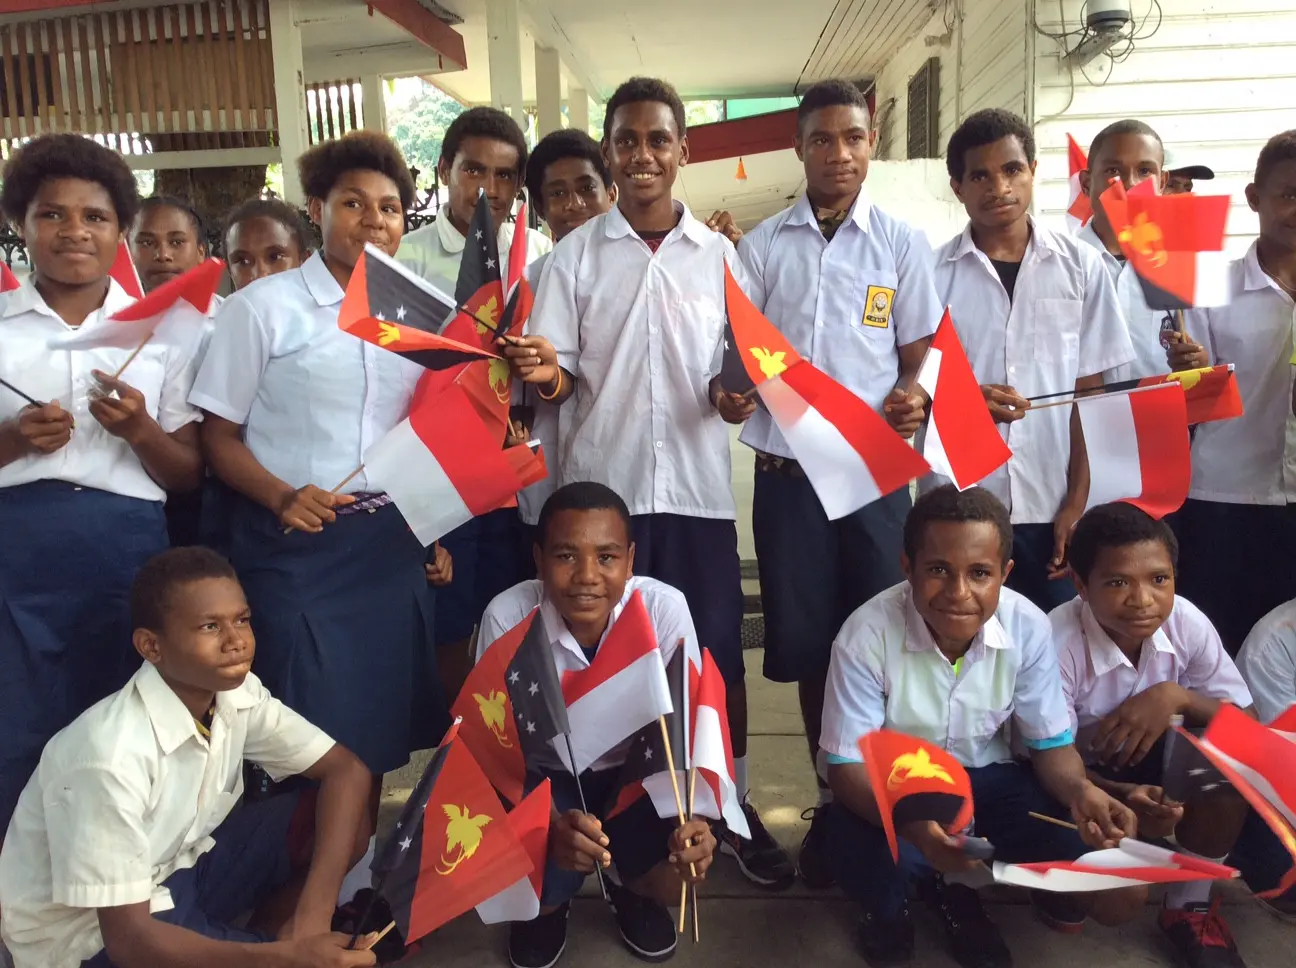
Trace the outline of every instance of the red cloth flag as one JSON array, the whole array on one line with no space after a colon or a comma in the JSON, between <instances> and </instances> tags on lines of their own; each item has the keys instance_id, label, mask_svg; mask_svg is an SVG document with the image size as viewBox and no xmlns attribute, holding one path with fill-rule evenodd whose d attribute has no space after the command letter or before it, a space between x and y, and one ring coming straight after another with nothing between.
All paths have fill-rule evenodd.
<instances>
[{"instance_id":1,"label":"red cloth flag","mask_svg":"<svg viewBox=\"0 0 1296 968\"><path fill-rule=\"evenodd\" d=\"M128 295L137 300L144 299L143 286L135 266L129 246L124 239L119 244L114 262L110 268L109 275Z\"/></svg>"},{"instance_id":2,"label":"red cloth flag","mask_svg":"<svg viewBox=\"0 0 1296 968\"><path fill-rule=\"evenodd\" d=\"M417 538L426 546L472 518L507 505L518 490L545 477L544 461L524 446L502 450L461 388L454 385L435 396L416 397L409 416L380 439L363 455L369 481L391 497Z\"/></svg>"},{"instance_id":3,"label":"red cloth flag","mask_svg":"<svg viewBox=\"0 0 1296 968\"><path fill-rule=\"evenodd\" d=\"M737 283L726 262L725 279L727 318L721 384L729 392L747 392L754 386L811 483L829 519L839 519L926 474L931 467L911 446L898 436L874 409L799 356L783 335L757 310Z\"/></svg>"},{"instance_id":4,"label":"red cloth flag","mask_svg":"<svg viewBox=\"0 0 1296 968\"><path fill-rule=\"evenodd\" d=\"M388 902L397 925L408 945L533 873L533 862L506 817L506 810L453 725L426 768L396 827L376 855L372 867L375 890Z\"/></svg>"},{"instance_id":5,"label":"red cloth flag","mask_svg":"<svg viewBox=\"0 0 1296 968\"><path fill-rule=\"evenodd\" d=\"M1239 872L1231 867L1176 852L1131 838L1124 838L1116 847L1087 853L1075 860L1022 864L993 863L992 870L995 881L1033 889L1064 893L1098 891L1145 885L1229 879L1239 876Z\"/></svg>"},{"instance_id":6,"label":"red cloth flag","mask_svg":"<svg viewBox=\"0 0 1296 968\"><path fill-rule=\"evenodd\" d=\"M725 821L730 830L749 840L750 833L736 784L724 680L709 650L703 650L701 676L692 694L694 698L692 757L692 767L697 770L698 787L695 793L695 814Z\"/></svg>"},{"instance_id":7,"label":"red cloth flag","mask_svg":"<svg viewBox=\"0 0 1296 968\"><path fill-rule=\"evenodd\" d=\"M1189 425L1230 419L1242 416L1244 412L1243 402L1237 383L1233 364L1223 364L1215 366L1200 368L1144 378L1138 382L1138 386L1153 386L1165 383L1177 382L1184 388L1187 411L1187 421Z\"/></svg>"},{"instance_id":8,"label":"red cloth flag","mask_svg":"<svg viewBox=\"0 0 1296 968\"><path fill-rule=\"evenodd\" d=\"M964 767L949 753L940 747L921 739L886 729L880 729L862 736L859 743L886 834L894 859L898 860L897 828L914 821L936 822L951 833L960 832L972 822L973 800L970 779Z\"/></svg>"},{"instance_id":9,"label":"red cloth flag","mask_svg":"<svg viewBox=\"0 0 1296 968\"><path fill-rule=\"evenodd\" d=\"M1158 520L1181 507L1187 496L1191 477L1190 443L1184 394L1180 386L1171 384L1123 393L1100 394L1076 400L1089 458L1091 478L1087 508L1119 500L1128 501Z\"/></svg>"},{"instance_id":10,"label":"red cloth flag","mask_svg":"<svg viewBox=\"0 0 1296 968\"><path fill-rule=\"evenodd\" d=\"M1077 231L1089 222L1093 213L1089 197L1084 193L1081 181L1080 173L1089 167L1085 151L1070 134L1067 135L1068 147L1069 177L1070 198L1067 213L1068 224L1072 231Z\"/></svg>"},{"instance_id":11,"label":"red cloth flag","mask_svg":"<svg viewBox=\"0 0 1296 968\"><path fill-rule=\"evenodd\" d=\"M507 821L512 832L524 849L532 865L532 871L499 893L476 905L477 913L485 924L532 920L540 914L540 901L547 860L547 850L552 808L550 782L547 777L508 814Z\"/></svg>"},{"instance_id":12,"label":"red cloth flag","mask_svg":"<svg viewBox=\"0 0 1296 968\"><path fill-rule=\"evenodd\" d=\"M21 282L12 271L7 264L0 263L0 293L6 292L20 288Z\"/></svg>"},{"instance_id":13,"label":"red cloth flag","mask_svg":"<svg viewBox=\"0 0 1296 968\"><path fill-rule=\"evenodd\" d=\"M562 689L569 716L571 752L575 759L574 770L578 773L587 769L599 758L645 726L673 710L665 667L652 624L640 592L635 591L614 621L587 669L566 672L562 680ZM567 768L574 768L565 744L556 748Z\"/></svg>"},{"instance_id":14,"label":"red cloth flag","mask_svg":"<svg viewBox=\"0 0 1296 968\"><path fill-rule=\"evenodd\" d=\"M1154 181L1148 180L1127 192L1117 180L1100 196L1100 202L1124 253L1139 278L1148 307L1170 311L1195 307L1223 305L1229 301L1227 260L1223 251L1230 201L1229 196L1157 195Z\"/></svg>"},{"instance_id":15,"label":"red cloth flag","mask_svg":"<svg viewBox=\"0 0 1296 968\"><path fill-rule=\"evenodd\" d=\"M948 306L915 379L931 398L930 413L923 439L923 454L934 472L948 478L961 490L975 485L1009 460L1012 453L985 404L980 386L959 339Z\"/></svg>"}]
</instances>

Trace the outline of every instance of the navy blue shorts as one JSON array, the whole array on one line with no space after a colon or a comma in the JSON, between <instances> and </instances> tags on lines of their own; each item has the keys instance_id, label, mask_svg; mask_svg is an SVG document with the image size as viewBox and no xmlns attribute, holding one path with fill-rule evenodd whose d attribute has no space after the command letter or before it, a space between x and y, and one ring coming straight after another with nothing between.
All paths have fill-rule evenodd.
<instances>
[{"instance_id":1,"label":"navy blue shorts","mask_svg":"<svg viewBox=\"0 0 1296 968\"><path fill-rule=\"evenodd\" d=\"M289 793L237 807L212 834L215 844L193 867L176 871L164 883L175 905L171 910L154 914L157 919L219 941L247 943L263 943L275 940L230 924L260 906L290 881L293 875L293 842L313 827L313 794ZM113 968L104 950L83 964L83 968Z\"/></svg>"},{"instance_id":2,"label":"navy blue shorts","mask_svg":"<svg viewBox=\"0 0 1296 968\"><path fill-rule=\"evenodd\" d=\"M1296 505L1275 506L1249 505L1189 500L1171 521L1180 543L1176 590L1201 608L1215 625L1229 654L1235 655L1256 622L1273 609L1296 595Z\"/></svg>"},{"instance_id":3,"label":"navy blue shorts","mask_svg":"<svg viewBox=\"0 0 1296 968\"><path fill-rule=\"evenodd\" d=\"M1013 864L1075 859L1090 850L1076 831L1028 817L1030 811L1063 819L1067 812L1042 789L1028 764L1004 763L968 769L976 811L972 834L990 841L995 849L995 859ZM846 894L868 911L883 915L895 914L905 899L908 881L930 875L931 870L919 851L901 838L899 864L893 861L884 830L853 813L837 802L829 806L829 850L838 882Z\"/></svg>"},{"instance_id":4,"label":"navy blue shorts","mask_svg":"<svg viewBox=\"0 0 1296 968\"><path fill-rule=\"evenodd\" d=\"M1076 596L1077 592L1071 579L1049 579L1048 571L1054 550L1054 532L1052 523L1037 524L1013 524L1013 569L1005 582L1006 586L1023 595L1046 613Z\"/></svg>"},{"instance_id":5,"label":"navy blue shorts","mask_svg":"<svg viewBox=\"0 0 1296 968\"><path fill-rule=\"evenodd\" d=\"M649 796L642 796L621 813L603 823L614 865L622 883L628 884L642 877L667 858L669 837L678 825L676 818L666 819L659 817ZM621 771L619 767L601 771L587 771L581 775L581 784L590 813L602 820L615 801ZM543 907L559 906L576 895L588 874L558 868L550 859L545 872L541 901ZM571 773L556 772L549 774L552 801L557 814L581 809L580 792ZM528 776L528 792L543 780L544 776Z\"/></svg>"},{"instance_id":6,"label":"navy blue shorts","mask_svg":"<svg viewBox=\"0 0 1296 968\"><path fill-rule=\"evenodd\" d=\"M440 542L453 558L453 577L450 584L434 589L438 646L450 645L468 639L480 621L487 606L494 597L521 581L534 577L534 563L529 551L522 553L523 527L516 508L502 508L475 518L444 536ZM428 548L428 561L433 552Z\"/></svg>"},{"instance_id":7,"label":"navy blue shorts","mask_svg":"<svg viewBox=\"0 0 1296 968\"><path fill-rule=\"evenodd\" d=\"M46 741L88 707L123 686L140 664L131 642L129 591L136 572L145 561L168 548L166 524L161 502L141 500L59 481L42 481L0 489L0 734L0 831L5 830L21 792L38 763Z\"/></svg>"},{"instance_id":8,"label":"navy blue shorts","mask_svg":"<svg viewBox=\"0 0 1296 968\"><path fill-rule=\"evenodd\" d=\"M632 515L632 532L635 545L634 572L663 582L676 588L685 596L698 636L700 647L709 649L726 683L732 685L744 681L745 673L741 639L743 599L736 524L733 520L704 518L672 514Z\"/></svg>"},{"instance_id":9,"label":"navy blue shorts","mask_svg":"<svg viewBox=\"0 0 1296 968\"><path fill-rule=\"evenodd\" d=\"M764 675L775 682L810 681L826 677L833 642L843 623L857 607L904 578L900 566L904 522L912 502L907 488L896 491L839 520L829 521L811 483L794 461L777 468L758 455L755 476L753 511L753 532L758 563L765 630Z\"/></svg>"}]
</instances>

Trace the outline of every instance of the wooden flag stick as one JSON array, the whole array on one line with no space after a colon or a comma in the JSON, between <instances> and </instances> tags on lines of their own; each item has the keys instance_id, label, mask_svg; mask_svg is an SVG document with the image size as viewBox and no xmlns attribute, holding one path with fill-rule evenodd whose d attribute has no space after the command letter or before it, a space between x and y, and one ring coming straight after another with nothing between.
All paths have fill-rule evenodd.
<instances>
[{"instance_id":1,"label":"wooden flag stick","mask_svg":"<svg viewBox=\"0 0 1296 968\"><path fill-rule=\"evenodd\" d=\"M119 379L124 371L134 360L147 344L151 341L153 334L151 333L143 340L139 343L113 375L113 379Z\"/></svg>"},{"instance_id":2,"label":"wooden flag stick","mask_svg":"<svg viewBox=\"0 0 1296 968\"><path fill-rule=\"evenodd\" d=\"M696 945L699 941L699 917L696 885L690 885L689 888L691 897L692 911L693 939ZM696 765L691 764L689 771L689 798L688 807L690 819L692 819L695 799L697 776L697 770Z\"/></svg>"},{"instance_id":3,"label":"wooden flag stick","mask_svg":"<svg viewBox=\"0 0 1296 968\"><path fill-rule=\"evenodd\" d=\"M4 379L0 379L0 385L28 402L30 405L38 408L44 406L40 402Z\"/></svg>"},{"instance_id":4,"label":"wooden flag stick","mask_svg":"<svg viewBox=\"0 0 1296 968\"><path fill-rule=\"evenodd\" d=\"M389 933L396 927L396 922L393 920L374 937L362 950L371 950Z\"/></svg>"},{"instance_id":5,"label":"wooden flag stick","mask_svg":"<svg viewBox=\"0 0 1296 968\"><path fill-rule=\"evenodd\" d=\"M659 715L659 722L666 754L668 770L671 777L672 787L682 827L686 819L683 798L676 773L676 768L665 715ZM696 877L696 868L694 864L690 864L690 873Z\"/></svg>"},{"instance_id":6,"label":"wooden flag stick","mask_svg":"<svg viewBox=\"0 0 1296 968\"><path fill-rule=\"evenodd\" d=\"M1175 318L1178 331L1180 335L1186 336L1185 314L1183 308L1175 310Z\"/></svg>"},{"instance_id":7,"label":"wooden flag stick","mask_svg":"<svg viewBox=\"0 0 1296 968\"><path fill-rule=\"evenodd\" d=\"M1028 817L1072 830L1079 830L1076 824L1058 819L1053 817L1032 811L1028 813Z\"/></svg>"},{"instance_id":8,"label":"wooden flag stick","mask_svg":"<svg viewBox=\"0 0 1296 968\"><path fill-rule=\"evenodd\" d=\"M330 490L329 494L336 494L345 486L365 470L365 466L363 463ZM291 526L283 529L284 536L289 534L294 530Z\"/></svg>"},{"instance_id":9,"label":"wooden flag stick","mask_svg":"<svg viewBox=\"0 0 1296 968\"><path fill-rule=\"evenodd\" d=\"M1032 404L1027 413L1058 406L1069 406L1093 398L1101 396L1109 396L1130 395L1135 393L1158 389L1168 386L1173 385L1173 381L1145 386L1137 386L1111 391L1104 391L1088 393L1063 400L1050 401L1046 403Z\"/></svg>"}]
</instances>

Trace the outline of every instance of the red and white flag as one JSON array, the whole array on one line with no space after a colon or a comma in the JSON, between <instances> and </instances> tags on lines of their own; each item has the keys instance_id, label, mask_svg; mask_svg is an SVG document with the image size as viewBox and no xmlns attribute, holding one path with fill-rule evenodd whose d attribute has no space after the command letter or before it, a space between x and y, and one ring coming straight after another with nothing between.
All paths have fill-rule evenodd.
<instances>
[{"instance_id":1,"label":"red and white flag","mask_svg":"<svg viewBox=\"0 0 1296 968\"><path fill-rule=\"evenodd\" d=\"M725 263L725 282L727 315L722 385L727 391L742 393L754 387L812 486L830 520L839 519L900 488L931 470L927 463L907 442L900 438L874 409L801 357L781 333L753 306Z\"/></svg>"},{"instance_id":2,"label":"red and white flag","mask_svg":"<svg viewBox=\"0 0 1296 968\"><path fill-rule=\"evenodd\" d=\"M583 772L602 756L658 717L672 712L669 681L653 627L640 592L636 591L616 617L588 668L565 673L561 687L568 711L569 737L575 772ZM574 769L566 744L555 744L556 750L568 769Z\"/></svg>"},{"instance_id":3,"label":"red and white flag","mask_svg":"<svg viewBox=\"0 0 1296 968\"><path fill-rule=\"evenodd\" d=\"M50 340L48 344L51 349L133 348L150 339L165 325L187 344L192 340L196 327L205 326L212 301L220 284L225 264L219 259L207 259L198 266L158 287L142 298L97 323Z\"/></svg>"},{"instance_id":4,"label":"red and white flag","mask_svg":"<svg viewBox=\"0 0 1296 968\"><path fill-rule=\"evenodd\" d=\"M1066 893L1100 891L1136 886L1182 882L1224 880L1239 877L1239 872L1231 867L1169 850L1131 838L1125 838L1116 847L1087 853L1075 860L1022 864L993 863L992 871L995 882L1046 891Z\"/></svg>"},{"instance_id":5,"label":"red and white flag","mask_svg":"<svg viewBox=\"0 0 1296 968\"><path fill-rule=\"evenodd\" d=\"M387 492L420 542L427 546L472 518L504 506L522 488L544 477L544 464L526 447L501 448L499 440L488 430L462 388L452 385L436 395L416 396L409 416L380 439L364 455L365 471L372 487Z\"/></svg>"},{"instance_id":6,"label":"red and white flag","mask_svg":"<svg viewBox=\"0 0 1296 968\"><path fill-rule=\"evenodd\" d=\"M923 436L923 455L934 473L947 477L961 490L972 487L1008 461L1012 453L985 404L979 383L959 339L948 306L918 372L916 381L931 398L930 413Z\"/></svg>"},{"instance_id":7,"label":"red and white flag","mask_svg":"<svg viewBox=\"0 0 1296 968\"><path fill-rule=\"evenodd\" d=\"M1087 508L1115 501L1128 501L1158 519L1180 508L1186 499L1191 476L1191 466L1186 404L1181 385L1168 384L1149 389L1103 394L1077 399L1090 468L1090 484Z\"/></svg>"},{"instance_id":8,"label":"red and white flag","mask_svg":"<svg viewBox=\"0 0 1296 968\"><path fill-rule=\"evenodd\" d=\"M750 839L750 832L741 804L741 794L737 790L726 702L726 687L722 676L709 650L703 650L701 675L692 694L694 701L692 754L692 766L697 772L697 786L694 792L694 814L723 820L731 831L746 839Z\"/></svg>"},{"instance_id":9,"label":"red and white flag","mask_svg":"<svg viewBox=\"0 0 1296 968\"><path fill-rule=\"evenodd\" d=\"M1293 860L1293 865L1276 888L1260 895L1266 897L1277 896L1296 886L1296 733L1289 731L1296 727L1296 711L1289 710L1277 719L1271 728L1264 726L1232 705L1222 705L1200 739L1180 727L1178 732L1194 744L1256 811L1276 835Z\"/></svg>"},{"instance_id":10,"label":"red and white flag","mask_svg":"<svg viewBox=\"0 0 1296 968\"><path fill-rule=\"evenodd\" d=\"M540 900L547 860L547 847L552 808L550 782L547 777L508 814L506 820L513 834L526 852L532 864L532 872L499 893L476 905L476 910L484 924L532 920L540 913Z\"/></svg>"},{"instance_id":11,"label":"red and white flag","mask_svg":"<svg viewBox=\"0 0 1296 968\"><path fill-rule=\"evenodd\" d=\"M144 298L143 286L139 276L128 244L124 239L119 245L114 262L109 271L109 276L118 283L125 292L135 300L140 300Z\"/></svg>"},{"instance_id":12,"label":"red and white flag","mask_svg":"<svg viewBox=\"0 0 1296 968\"><path fill-rule=\"evenodd\" d=\"M14 290L20 288L21 282L12 271L6 263L0 263L0 293Z\"/></svg>"},{"instance_id":13,"label":"red and white flag","mask_svg":"<svg viewBox=\"0 0 1296 968\"><path fill-rule=\"evenodd\" d=\"M1086 153L1070 134L1067 135L1068 148L1070 198L1067 213L1068 227L1074 232L1085 226L1092 217L1092 208L1089 198L1084 192L1081 182L1080 173L1088 168Z\"/></svg>"}]
</instances>

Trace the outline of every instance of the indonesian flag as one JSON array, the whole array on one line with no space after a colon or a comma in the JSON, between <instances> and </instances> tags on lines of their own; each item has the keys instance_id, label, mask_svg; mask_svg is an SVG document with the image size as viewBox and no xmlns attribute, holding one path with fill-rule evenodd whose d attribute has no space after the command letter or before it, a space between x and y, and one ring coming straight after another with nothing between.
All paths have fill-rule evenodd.
<instances>
[{"instance_id":1,"label":"indonesian flag","mask_svg":"<svg viewBox=\"0 0 1296 968\"><path fill-rule=\"evenodd\" d=\"M1125 837L1116 847L1087 853L1075 860L1022 864L993 863L992 871L995 882L1046 891L1066 893L1100 891L1144 885L1232 879L1240 873L1230 867Z\"/></svg>"},{"instance_id":2,"label":"indonesian flag","mask_svg":"<svg viewBox=\"0 0 1296 968\"><path fill-rule=\"evenodd\" d=\"M409 416L380 439L363 455L370 484L389 495L421 543L426 546L474 517L504 506L521 489L545 476L544 463L526 447L500 448L500 442L489 432L461 388L452 387L439 394L416 399Z\"/></svg>"},{"instance_id":3,"label":"indonesian flag","mask_svg":"<svg viewBox=\"0 0 1296 968\"><path fill-rule=\"evenodd\" d=\"M647 724L672 711L669 682L654 630L640 592L636 590L616 618L587 669L566 672L561 684L567 706L573 764L564 743L557 746L557 752L568 768L580 773Z\"/></svg>"},{"instance_id":4,"label":"indonesian flag","mask_svg":"<svg viewBox=\"0 0 1296 968\"><path fill-rule=\"evenodd\" d=\"M547 777L515 808L507 815L507 823L511 831L526 852L533 868L531 873L476 906L477 912L484 924L532 920L540 914L540 901L547 858L547 845L552 809L550 782Z\"/></svg>"},{"instance_id":5,"label":"indonesian flag","mask_svg":"<svg viewBox=\"0 0 1296 968\"><path fill-rule=\"evenodd\" d=\"M1068 148L1070 200L1067 212L1068 226L1073 233L1086 225L1092 217L1092 208L1089 198L1083 191L1080 174L1088 168L1086 153L1070 134L1067 135Z\"/></svg>"},{"instance_id":6,"label":"indonesian flag","mask_svg":"<svg viewBox=\"0 0 1296 968\"><path fill-rule=\"evenodd\" d=\"M20 288L21 284L19 280L6 263L0 263L0 293L14 290Z\"/></svg>"},{"instance_id":7,"label":"indonesian flag","mask_svg":"<svg viewBox=\"0 0 1296 968\"><path fill-rule=\"evenodd\" d=\"M1100 196L1100 202L1127 259L1137 273L1148 308L1172 311L1202 306L1225 305L1230 299L1226 257L1223 251L1230 200L1229 196L1157 195L1154 180L1146 180L1127 193L1117 180Z\"/></svg>"},{"instance_id":8,"label":"indonesian flag","mask_svg":"<svg viewBox=\"0 0 1296 968\"><path fill-rule=\"evenodd\" d=\"M970 779L964 767L947 750L921 739L886 729L880 729L863 735L859 744L893 858L899 860L897 829L915 821L936 822L951 833L960 832L972 822L974 806Z\"/></svg>"},{"instance_id":9,"label":"indonesian flag","mask_svg":"<svg viewBox=\"0 0 1296 968\"><path fill-rule=\"evenodd\" d=\"M119 243L115 259L109 271L109 276L118 283L125 292L134 299L139 300L144 298L143 286L139 276L128 243L124 240Z\"/></svg>"},{"instance_id":10,"label":"indonesian flag","mask_svg":"<svg viewBox=\"0 0 1296 968\"><path fill-rule=\"evenodd\" d=\"M50 349L134 348L151 339L163 325L186 329L205 325L213 298L222 278L224 263L217 259L207 259L203 263L153 290L145 296L104 320L50 340L48 345Z\"/></svg>"},{"instance_id":11,"label":"indonesian flag","mask_svg":"<svg viewBox=\"0 0 1296 968\"><path fill-rule=\"evenodd\" d=\"M1158 519L1180 508L1187 497L1191 475L1190 444L1184 394L1181 387L1171 384L1150 389L1098 395L1077 400L1089 462L1091 480L1086 508L1119 500L1127 501Z\"/></svg>"},{"instance_id":12,"label":"indonesian flag","mask_svg":"<svg viewBox=\"0 0 1296 968\"><path fill-rule=\"evenodd\" d=\"M1009 460L1012 453L987 409L979 384L959 339L947 307L915 380L931 398L930 413L923 439L923 454L934 472L949 478L961 491L975 485Z\"/></svg>"},{"instance_id":13,"label":"indonesian flag","mask_svg":"<svg viewBox=\"0 0 1296 968\"><path fill-rule=\"evenodd\" d=\"M694 794L694 814L723 820L731 831L746 839L751 837L734 777L735 773L727 711L726 688L722 675L709 650L703 650L701 675L693 694L695 701L693 719L692 766L697 772L697 785Z\"/></svg>"},{"instance_id":14,"label":"indonesian flag","mask_svg":"<svg viewBox=\"0 0 1296 968\"><path fill-rule=\"evenodd\" d=\"M1216 366L1199 368L1140 379L1137 385L1145 387L1175 382L1183 387L1187 410L1187 421L1190 425L1230 419L1242 416L1244 412L1243 403L1237 383L1233 364L1223 364Z\"/></svg>"},{"instance_id":15,"label":"indonesian flag","mask_svg":"<svg viewBox=\"0 0 1296 968\"><path fill-rule=\"evenodd\" d=\"M722 385L731 392L745 392L754 387L811 483L829 519L840 519L931 471L927 461L894 432L879 413L801 357L781 333L758 311L742 290L725 263L725 282L727 314Z\"/></svg>"},{"instance_id":16,"label":"indonesian flag","mask_svg":"<svg viewBox=\"0 0 1296 968\"><path fill-rule=\"evenodd\" d=\"M1274 832L1296 864L1296 734L1290 731L1296 727L1296 711L1289 710L1277 719L1271 727L1266 727L1231 705L1222 705L1200 739L1180 727L1179 733L1193 743L1247 801ZM1266 897L1277 896L1296 886L1296 866L1292 866L1277 887L1260 895Z\"/></svg>"}]
</instances>

